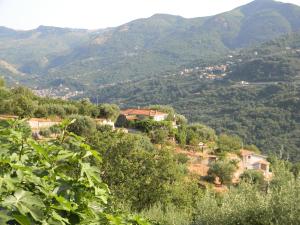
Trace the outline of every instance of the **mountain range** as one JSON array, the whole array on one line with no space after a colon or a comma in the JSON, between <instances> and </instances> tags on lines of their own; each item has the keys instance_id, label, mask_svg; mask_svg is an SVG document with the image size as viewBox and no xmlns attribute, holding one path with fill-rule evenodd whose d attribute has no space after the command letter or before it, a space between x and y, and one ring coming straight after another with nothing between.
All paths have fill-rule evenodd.
<instances>
[{"instance_id":1,"label":"mountain range","mask_svg":"<svg viewBox=\"0 0 300 225\"><path fill-rule=\"evenodd\" d=\"M18 31L0 26L0 73L12 84L19 83L38 88L54 87L60 84L76 89L96 89L100 86L111 85L121 81L127 82L163 74L175 71L182 66L194 61L201 62L214 62L238 49L271 40L285 34L300 31L300 6L269 0L257 0L228 12L212 16L188 19L178 16L157 14L145 19L139 19L117 27L99 30L87 30L40 26L36 29L28 31Z\"/></svg>"}]
</instances>

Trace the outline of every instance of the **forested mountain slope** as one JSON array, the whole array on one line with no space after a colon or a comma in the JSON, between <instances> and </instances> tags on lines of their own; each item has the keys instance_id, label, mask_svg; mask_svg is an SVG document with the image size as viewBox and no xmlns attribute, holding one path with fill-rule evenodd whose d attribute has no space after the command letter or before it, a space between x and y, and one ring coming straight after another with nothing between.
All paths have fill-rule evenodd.
<instances>
[{"instance_id":1,"label":"forested mountain slope","mask_svg":"<svg viewBox=\"0 0 300 225\"><path fill-rule=\"evenodd\" d=\"M146 77L151 77L166 71L175 69L178 67L196 59L205 61L218 58L226 53L231 49L248 46L252 44L270 40L280 35L295 31L299 31L300 27L300 8L290 4L285 4L273 1L269 1L259 0L225 13L210 17L201 18L187 19L178 16L164 15L158 14L146 19L140 19L121 26L96 36L90 43L88 47L77 49L70 54L59 58L60 64L53 66L49 76L53 79L66 76L73 78L75 73L77 75L75 79L89 84L92 79L96 84L111 83L121 80L131 80Z\"/></svg>"},{"instance_id":2,"label":"forested mountain slope","mask_svg":"<svg viewBox=\"0 0 300 225\"><path fill-rule=\"evenodd\" d=\"M220 62L216 65L229 63L228 75L223 78L214 80L203 78L201 69L188 74L181 75L181 73L167 75L163 77L147 79L132 83L124 83L101 89L91 93L90 97L95 101L114 102L124 107L133 106L140 106L152 104L169 104L193 121L200 121L213 127L220 133L226 131L237 134L242 137L246 143L254 143L268 152L276 152L294 160L299 159L300 111L300 81L299 77L300 73L299 47L300 39L300 34L293 34L252 48L240 51Z\"/></svg>"},{"instance_id":3,"label":"forested mountain slope","mask_svg":"<svg viewBox=\"0 0 300 225\"><path fill-rule=\"evenodd\" d=\"M61 83L70 87L76 87L76 83L87 87L93 85L92 88L96 89L98 85L111 84L117 81L133 80L158 75L167 71L174 71L179 67L195 60L208 61L225 55L231 50L270 40L283 34L299 31L300 27L300 7L291 4L287 4L269 0L256 0L246 5L224 13L208 17L187 19L179 16L157 14L149 18L136 20L114 28L92 31L50 27L42 26L32 31L17 31L6 28L0 28L0 59L14 66L18 71L27 74L26 78L17 76L12 78L10 71L3 70L3 74L10 78L11 82L20 81L28 85L44 87Z\"/></svg>"}]
</instances>

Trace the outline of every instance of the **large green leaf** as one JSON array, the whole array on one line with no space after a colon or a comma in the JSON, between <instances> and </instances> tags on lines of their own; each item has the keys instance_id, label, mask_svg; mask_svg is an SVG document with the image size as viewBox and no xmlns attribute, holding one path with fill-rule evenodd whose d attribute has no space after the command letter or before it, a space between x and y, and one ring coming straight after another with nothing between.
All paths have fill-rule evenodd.
<instances>
[{"instance_id":1,"label":"large green leaf","mask_svg":"<svg viewBox=\"0 0 300 225\"><path fill-rule=\"evenodd\" d=\"M17 178L10 178L12 177L8 174L6 174L2 177L0 177L0 191L1 189L0 193L4 188L8 191L15 191L16 187L16 185L19 181L20 182Z\"/></svg>"},{"instance_id":2,"label":"large green leaf","mask_svg":"<svg viewBox=\"0 0 300 225\"><path fill-rule=\"evenodd\" d=\"M28 213L37 221L42 221L44 215L43 210L45 207L44 203L42 201L39 197L35 196L30 192L22 190L17 190L14 194L7 197L3 200L2 205L3 206L8 208L9 209L17 209L22 215L26 215Z\"/></svg>"},{"instance_id":3,"label":"large green leaf","mask_svg":"<svg viewBox=\"0 0 300 225\"><path fill-rule=\"evenodd\" d=\"M86 150L87 152L84 157L85 158L91 156L92 156L97 159L97 160L101 162L102 159L98 151L91 149L91 146L84 143L83 142L80 146Z\"/></svg>"},{"instance_id":4,"label":"large green leaf","mask_svg":"<svg viewBox=\"0 0 300 225\"><path fill-rule=\"evenodd\" d=\"M30 141L30 144L33 149L40 155L41 155L46 159L48 159L48 154L46 149L42 146L38 144L33 141Z\"/></svg>"},{"instance_id":5,"label":"large green leaf","mask_svg":"<svg viewBox=\"0 0 300 225\"><path fill-rule=\"evenodd\" d=\"M61 161L65 160L69 160L71 161L77 154L71 151L65 150L61 150L57 156L56 160Z\"/></svg>"},{"instance_id":6,"label":"large green leaf","mask_svg":"<svg viewBox=\"0 0 300 225\"><path fill-rule=\"evenodd\" d=\"M19 214L14 214L13 217L20 225L30 225L32 224L27 216Z\"/></svg>"},{"instance_id":7,"label":"large green leaf","mask_svg":"<svg viewBox=\"0 0 300 225\"><path fill-rule=\"evenodd\" d=\"M91 166L90 163L86 163L80 162L81 168L81 178L86 177L88 180L90 187L96 186L94 185L96 184L101 184L100 174L98 168L94 166Z\"/></svg>"}]
</instances>

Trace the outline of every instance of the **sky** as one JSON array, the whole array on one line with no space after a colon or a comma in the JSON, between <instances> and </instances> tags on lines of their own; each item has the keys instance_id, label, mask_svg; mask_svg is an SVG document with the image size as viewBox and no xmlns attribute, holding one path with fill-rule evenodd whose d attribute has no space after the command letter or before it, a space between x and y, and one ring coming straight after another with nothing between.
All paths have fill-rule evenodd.
<instances>
[{"instance_id":1,"label":"sky","mask_svg":"<svg viewBox=\"0 0 300 225\"><path fill-rule=\"evenodd\" d=\"M164 13L182 16L188 18L213 15L230 10L241 5L251 2L251 0L0 0L0 26L4 26L16 29L23 30L33 29L41 25L77 28L96 29L117 26L136 19L149 17L156 13ZM300 5L300 0L282 0L282 2L288 2Z\"/></svg>"}]
</instances>

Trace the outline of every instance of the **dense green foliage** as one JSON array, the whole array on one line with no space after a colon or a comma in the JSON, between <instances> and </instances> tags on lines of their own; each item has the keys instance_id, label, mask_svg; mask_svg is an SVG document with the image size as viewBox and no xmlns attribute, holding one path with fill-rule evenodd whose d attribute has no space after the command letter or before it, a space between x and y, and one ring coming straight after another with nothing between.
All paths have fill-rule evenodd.
<instances>
[{"instance_id":1,"label":"dense green foliage","mask_svg":"<svg viewBox=\"0 0 300 225\"><path fill-rule=\"evenodd\" d=\"M263 185L265 182L263 174L261 172L253 170L247 170L241 175L240 179L248 183L252 184Z\"/></svg>"},{"instance_id":2,"label":"dense green foliage","mask_svg":"<svg viewBox=\"0 0 300 225\"><path fill-rule=\"evenodd\" d=\"M105 118L109 119L113 121L116 121L119 115L119 113L120 111L118 106L113 104L112 105L108 104L101 104L103 105L99 105L99 115L101 118Z\"/></svg>"},{"instance_id":3,"label":"dense green foliage","mask_svg":"<svg viewBox=\"0 0 300 225\"><path fill-rule=\"evenodd\" d=\"M65 101L60 99L42 98L35 95L28 89L24 87L17 87L10 89L4 86L0 86L0 114L13 115L23 118L37 117L41 118L50 117L57 117L64 118L73 115L80 115L87 116L95 118L104 118L114 120L118 117L119 113L119 107L115 105L105 104L101 104L97 105L93 104L87 99L83 99L79 101ZM0 82L4 82L1 78Z\"/></svg>"},{"instance_id":4,"label":"dense green foliage","mask_svg":"<svg viewBox=\"0 0 300 225\"><path fill-rule=\"evenodd\" d=\"M225 134L221 134L218 139L217 142L218 146L218 150L222 152L225 152L236 151L242 148L242 143L241 139L237 136L229 136Z\"/></svg>"},{"instance_id":5,"label":"dense green foliage","mask_svg":"<svg viewBox=\"0 0 300 225\"><path fill-rule=\"evenodd\" d=\"M231 187L226 193L216 193L211 191L207 191L196 198L193 206L192 213L186 208L182 210L171 204L165 207L158 205L153 206L152 208L143 212L143 216L154 219L160 222L157 224L172 225L198 225L202 224L213 225L225 224L223 225L244 224L252 225L257 224L261 224L265 225L270 224L289 224L291 225L299 223L299 214L300 210L298 202L299 198L300 183L299 178L295 178L289 170L288 163L276 160L273 165L274 179L267 186L254 184L248 180L240 184L236 187Z\"/></svg>"},{"instance_id":6,"label":"dense green foliage","mask_svg":"<svg viewBox=\"0 0 300 225\"><path fill-rule=\"evenodd\" d=\"M96 131L96 125L95 121L91 118L87 116L82 116L78 115L76 116L70 116L69 118L70 120L74 120L74 122L68 126L68 131L76 134L82 136L86 136L86 137L92 134Z\"/></svg>"},{"instance_id":7,"label":"dense green foliage","mask_svg":"<svg viewBox=\"0 0 300 225\"><path fill-rule=\"evenodd\" d=\"M189 161L186 155L174 153L174 144L167 143L165 135L159 145L154 145L151 141L153 131L165 130L153 127L157 122L148 120L146 133L132 134L96 126L90 127L91 118L82 115L71 118L77 119L69 123L64 122L61 126L49 129L58 134L57 138L38 142L31 139L31 132L28 126L19 121L1 122L0 131L1 135L0 210L0 223L10 221L9 224L115 224L149 224L138 216L127 216L137 213L148 219L152 224L163 225L234 224L297 224L299 220L298 216L300 209L297 203L299 199L299 165L277 160L271 156L273 178L270 184L264 181L260 173L253 171L246 171L241 178L243 182L239 185L230 187L226 193L218 194L211 189L203 190L198 187L199 178L190 176L187 172L186 165ZM181 136L186 140L195 140L207 143L216 142L219 149L231 152L241 146L238 137L225 135L217 136L212 129L200 124L182 124L175 133L175 137ZM213 163L207 174L214 181L217 177L222 184L231 184L232 175L236 168L236 162L221 159ZM78 136L70 131L80 133L83 137Z\"/></svg>"},{"instance_id":8,"label":"dense green foliage","mask_svg":"<svg viewBox=\"0 0 300 225\"><path fill-rule=\"evenodd\" d=\"M175 201L179 206L181 197L179 194L174 193L174 186L180 186L184 184L183 178L186 173L183 164L179 162L170 148L165 146L158 150L150 141L147 137L135 134L127 134L115 132L96 132L94 135L88 138L89 141L95 149L99 149L103 157L103 162L100 169L104 172L101 177L109 186L113 194L118 200L118 204L129 207L132 210L140 210L148 208L158 202L164 202Z\"/></svg>"},{"instance_id":9,"label":"dense green foliage","mask_svg":"<svg viewBox=\"0 0 300 225\"><path fill-rule=\"evenodd\" d=\"M100 178L101 170L95 166L95 162L101 163L101 157L99 153L86 144L82 138L66 131L67 122L62 123L62 134L58 139L51 142L39 143L29 138L22 125L19 121L2 122L0 129L1 136L0 143L1 147L0 174L0 224L18 224L22 225L35 224L139 224L143 225L148 223L137 217L130 217L123 215L116 215L113 210L109 197L109 191L108 187Z\"/></svg>"},{"instance_id":10,"label":"dense green foliage","mask_svg":"<svg viewBox=\"0 0 300 225\"><path fill-rule=\"evenodd\" d=\"M224 161L218 161L214 163L213 163L210 168L208 172L208 176L213 178L213 180L214 180L218 177L221 184L230 184L232 180L233 173L235 172L236 168L237 167L233 164L235 163Z\"/></svg>"},{"instance_id":11,"label":"dense green foliage","mask_svg":"<svg viewBox=\"0 0 300 225\"><path fill-rule=\"evenodd\" d=\"M300 184L299 179L295 179L286 166L284 162L280 162L276 161L274 165L274 173L276 177L274 179L266 190L260 190L260 187L249 184L240 184L238 188L233 188L228 192L218 197L208 193L197 203L196 216L194 224L198 225L203 224L250 224L265 224L263 225L272 224L296 224L300 223L298 215L300 211L299 204L296 202L299 201L299 186Z\"/></svg>"},{"instance_id":12,"label":"dense green foliage","mask_svg":"<svg viewBox=\"0 0 300 225\"><path fill-rule=\"evenodd\" d=\"M274 179L267 186L254 184L248 180L240 184L236 187L231 187L226 193L217 193L210 191L206 191L200 196L194 199L192 213L186 208L182 210L171 204L166 206L156 205L150 209L142 212L144 216L159 222L158 225L200 225L204 224L211 225L217 225L222 224L226 225L243 224L247 224L251 225L258 224L266 225L273 224L287 224L291 225L295 224L299 224L299 214L300 210L298 202L299 198L300 183L299 178L296 179L290 171L290 168L286 162L275 160L273 166Z\"/></svg>"},{"instance_id":13,"label":"dense green foliage","mask_svg":"<svg viewBox=\"0 0 300 225\"><path fill-rule=\"evenodd\" d=\"M205 143L212 142L216 140L216 136L215 131L211 128L201 124L191 124L186 127L186 142L187 144L197 146L201 142Z\"/></svg>"},{"instance_id":14,"label":"dense green foliage","mask_svg":"<svg viewBox=\"0 0 300 225\"><path fill-rule=\"evenodd\" d=\"M152 103L171 104L181 113L194 122L201 122L215 128L218 134L224 132L239 135L245 144L255 144L265 152L279 154L281 149L283 156L295 161L299 160L299 154L297 152L300 146L298 140L300 129L299 117L300 111L299 104L300 86L295 83L286 83L240 86L227 84L213 83L203 83L196 77L188 77L186 78L179 78L176 82L174 79L156 80L123 87L118 87L120 96L130 96L130 99L119 98L117 93L113 92L112 95L117 94L112 98L103 97L108 101L115 101L116 103L125 102L127 106L147 105ZM134 94L137 89L141 90L138 94Z\"/></svg>"}]
</instances>

